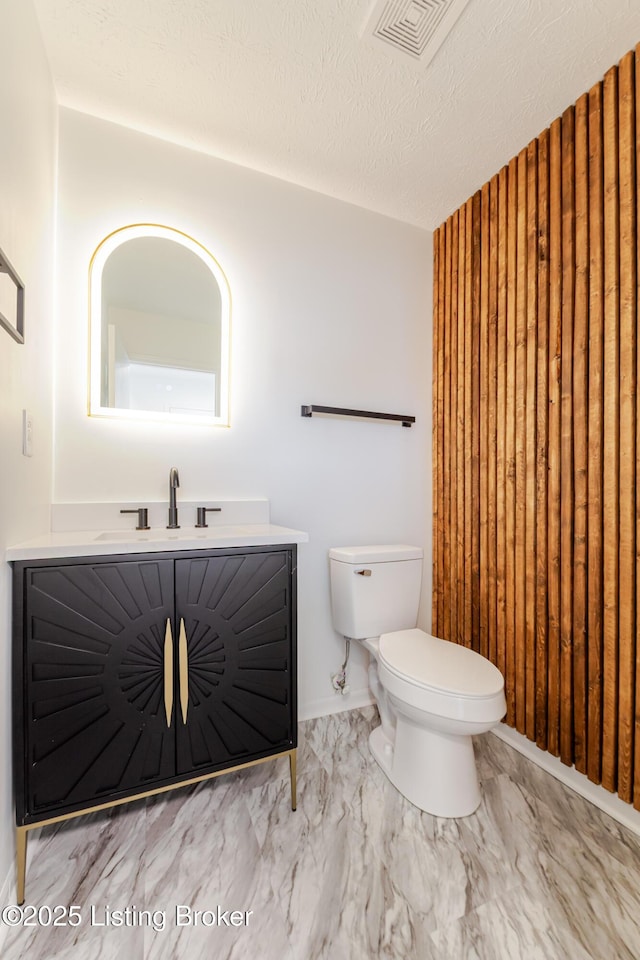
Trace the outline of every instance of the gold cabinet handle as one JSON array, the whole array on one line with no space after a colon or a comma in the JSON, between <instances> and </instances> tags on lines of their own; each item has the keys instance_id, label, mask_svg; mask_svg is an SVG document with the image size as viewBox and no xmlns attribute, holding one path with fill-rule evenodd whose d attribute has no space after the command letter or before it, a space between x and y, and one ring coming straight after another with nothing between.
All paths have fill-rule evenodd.
<instances>
[{"instance_id":1,"label":"gold cabinet handle","mask_svg":"<svg viewBox=\"0 0 640 960\"><path fill-rule=\"evenodd\" d=\"M179 670L180 692L180 700L183 722L186 725L189 699L188 662L187 638L185 625L183 617L180 621L179 642Z\"/></svg>"},{"instance_id":2,"label":"gold cabinet handle","mask_svg":"<svg viewBox=\"0 0 640 960\"><path fill-rule=\"evenodd\" d=\"M170 727L173 707L173 639L170 619L167 619L166 623L164 647L164 699L167 727Z\"/></svg>"}]
</instances>

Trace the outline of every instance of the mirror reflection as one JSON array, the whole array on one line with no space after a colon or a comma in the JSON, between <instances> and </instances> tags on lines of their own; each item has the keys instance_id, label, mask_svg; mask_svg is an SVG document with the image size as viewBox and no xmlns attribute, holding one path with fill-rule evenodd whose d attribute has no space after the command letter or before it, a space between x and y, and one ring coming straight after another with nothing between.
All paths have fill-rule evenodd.
<instances>
[{"instance_id":1,"label":"mirror reflection","mask_svg":"<svg viewBox=\"0 0 640 960\"><path fill-rule=\"evenodd\" d=\"M117 231L105 239L95 253L91 270L92 336L91 413L95 415L171 419L228 424L229 295L226 280L217 262L200 244L178 231L150 225L138 225Z\"/></svg>"}]
</instances>

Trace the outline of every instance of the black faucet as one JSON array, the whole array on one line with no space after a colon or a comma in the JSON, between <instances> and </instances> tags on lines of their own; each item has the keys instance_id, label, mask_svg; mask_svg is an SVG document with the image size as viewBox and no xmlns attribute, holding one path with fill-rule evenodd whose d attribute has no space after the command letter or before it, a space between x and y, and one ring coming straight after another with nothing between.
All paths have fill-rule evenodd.
<instances>
[{"instance_id":1,"label":"black faucet","mask_svg":"<svg viewBox=\"0 0 640 960\"><path fill-rule=\"evenodd\" d=\"M171 467L169 477L169 504L167 529L175 529L179 528L178 517L178 512L176 504L176 488L179 487L179 476L177 468Z\"/></svg>"}]
</instances>

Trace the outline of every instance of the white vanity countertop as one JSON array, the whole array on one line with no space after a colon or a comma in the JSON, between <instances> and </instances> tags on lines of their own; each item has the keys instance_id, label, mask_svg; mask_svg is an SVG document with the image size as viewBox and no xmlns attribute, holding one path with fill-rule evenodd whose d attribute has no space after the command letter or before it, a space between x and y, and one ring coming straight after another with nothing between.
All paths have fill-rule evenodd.
<instances>
[{"instance_id":1,"label":"white vanity countertop","mask_svg":"<svg viewBox=\"0 0 640 960\"><path fill-rule=\"evenodd\" d=\"M185 527L175 530L157 527L146 531L103 530L66 532L53 532L7 548L5 555L6 561L49 559L148 552L187 550L200 550L229 547L244 547L308 542L308 534L302 531L267 523L250 523L246 524L219 524L202 529Z\"/></svg>"}]
</instances>

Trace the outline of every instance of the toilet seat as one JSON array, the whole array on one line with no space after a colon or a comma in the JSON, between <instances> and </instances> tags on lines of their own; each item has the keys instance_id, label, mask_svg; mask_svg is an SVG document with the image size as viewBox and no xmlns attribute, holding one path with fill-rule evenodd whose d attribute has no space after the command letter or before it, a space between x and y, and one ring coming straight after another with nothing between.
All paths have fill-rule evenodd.
<instances>
[{"instance_id":1,"label":"toilet seat","mask_svg":"<svg viewBox=\"0 0 640 960\"><path fill-rule=\"evenodd\" d=\"M430 635L419 629L411 629L383 634L380 638L378 649L379 662L399 680L415 685L427 691L462 698L490 698L502 692L504 684L502 674L490 661L471 649Z\"/></svg>"},{"instance_id":2,"label":"toilet seat","mask_svg":"<svg viewBox=\"0 0 640 960\"><path fill-rule=\"evenodd\" d=\"M470 649L433 637L418 629L411 629L381 635L378 647L378 673L380 682L392 699L431 716L471 724L497 723L504 715L506 710L503 675L490 661Z\"/></svg>"}]
</instances>

